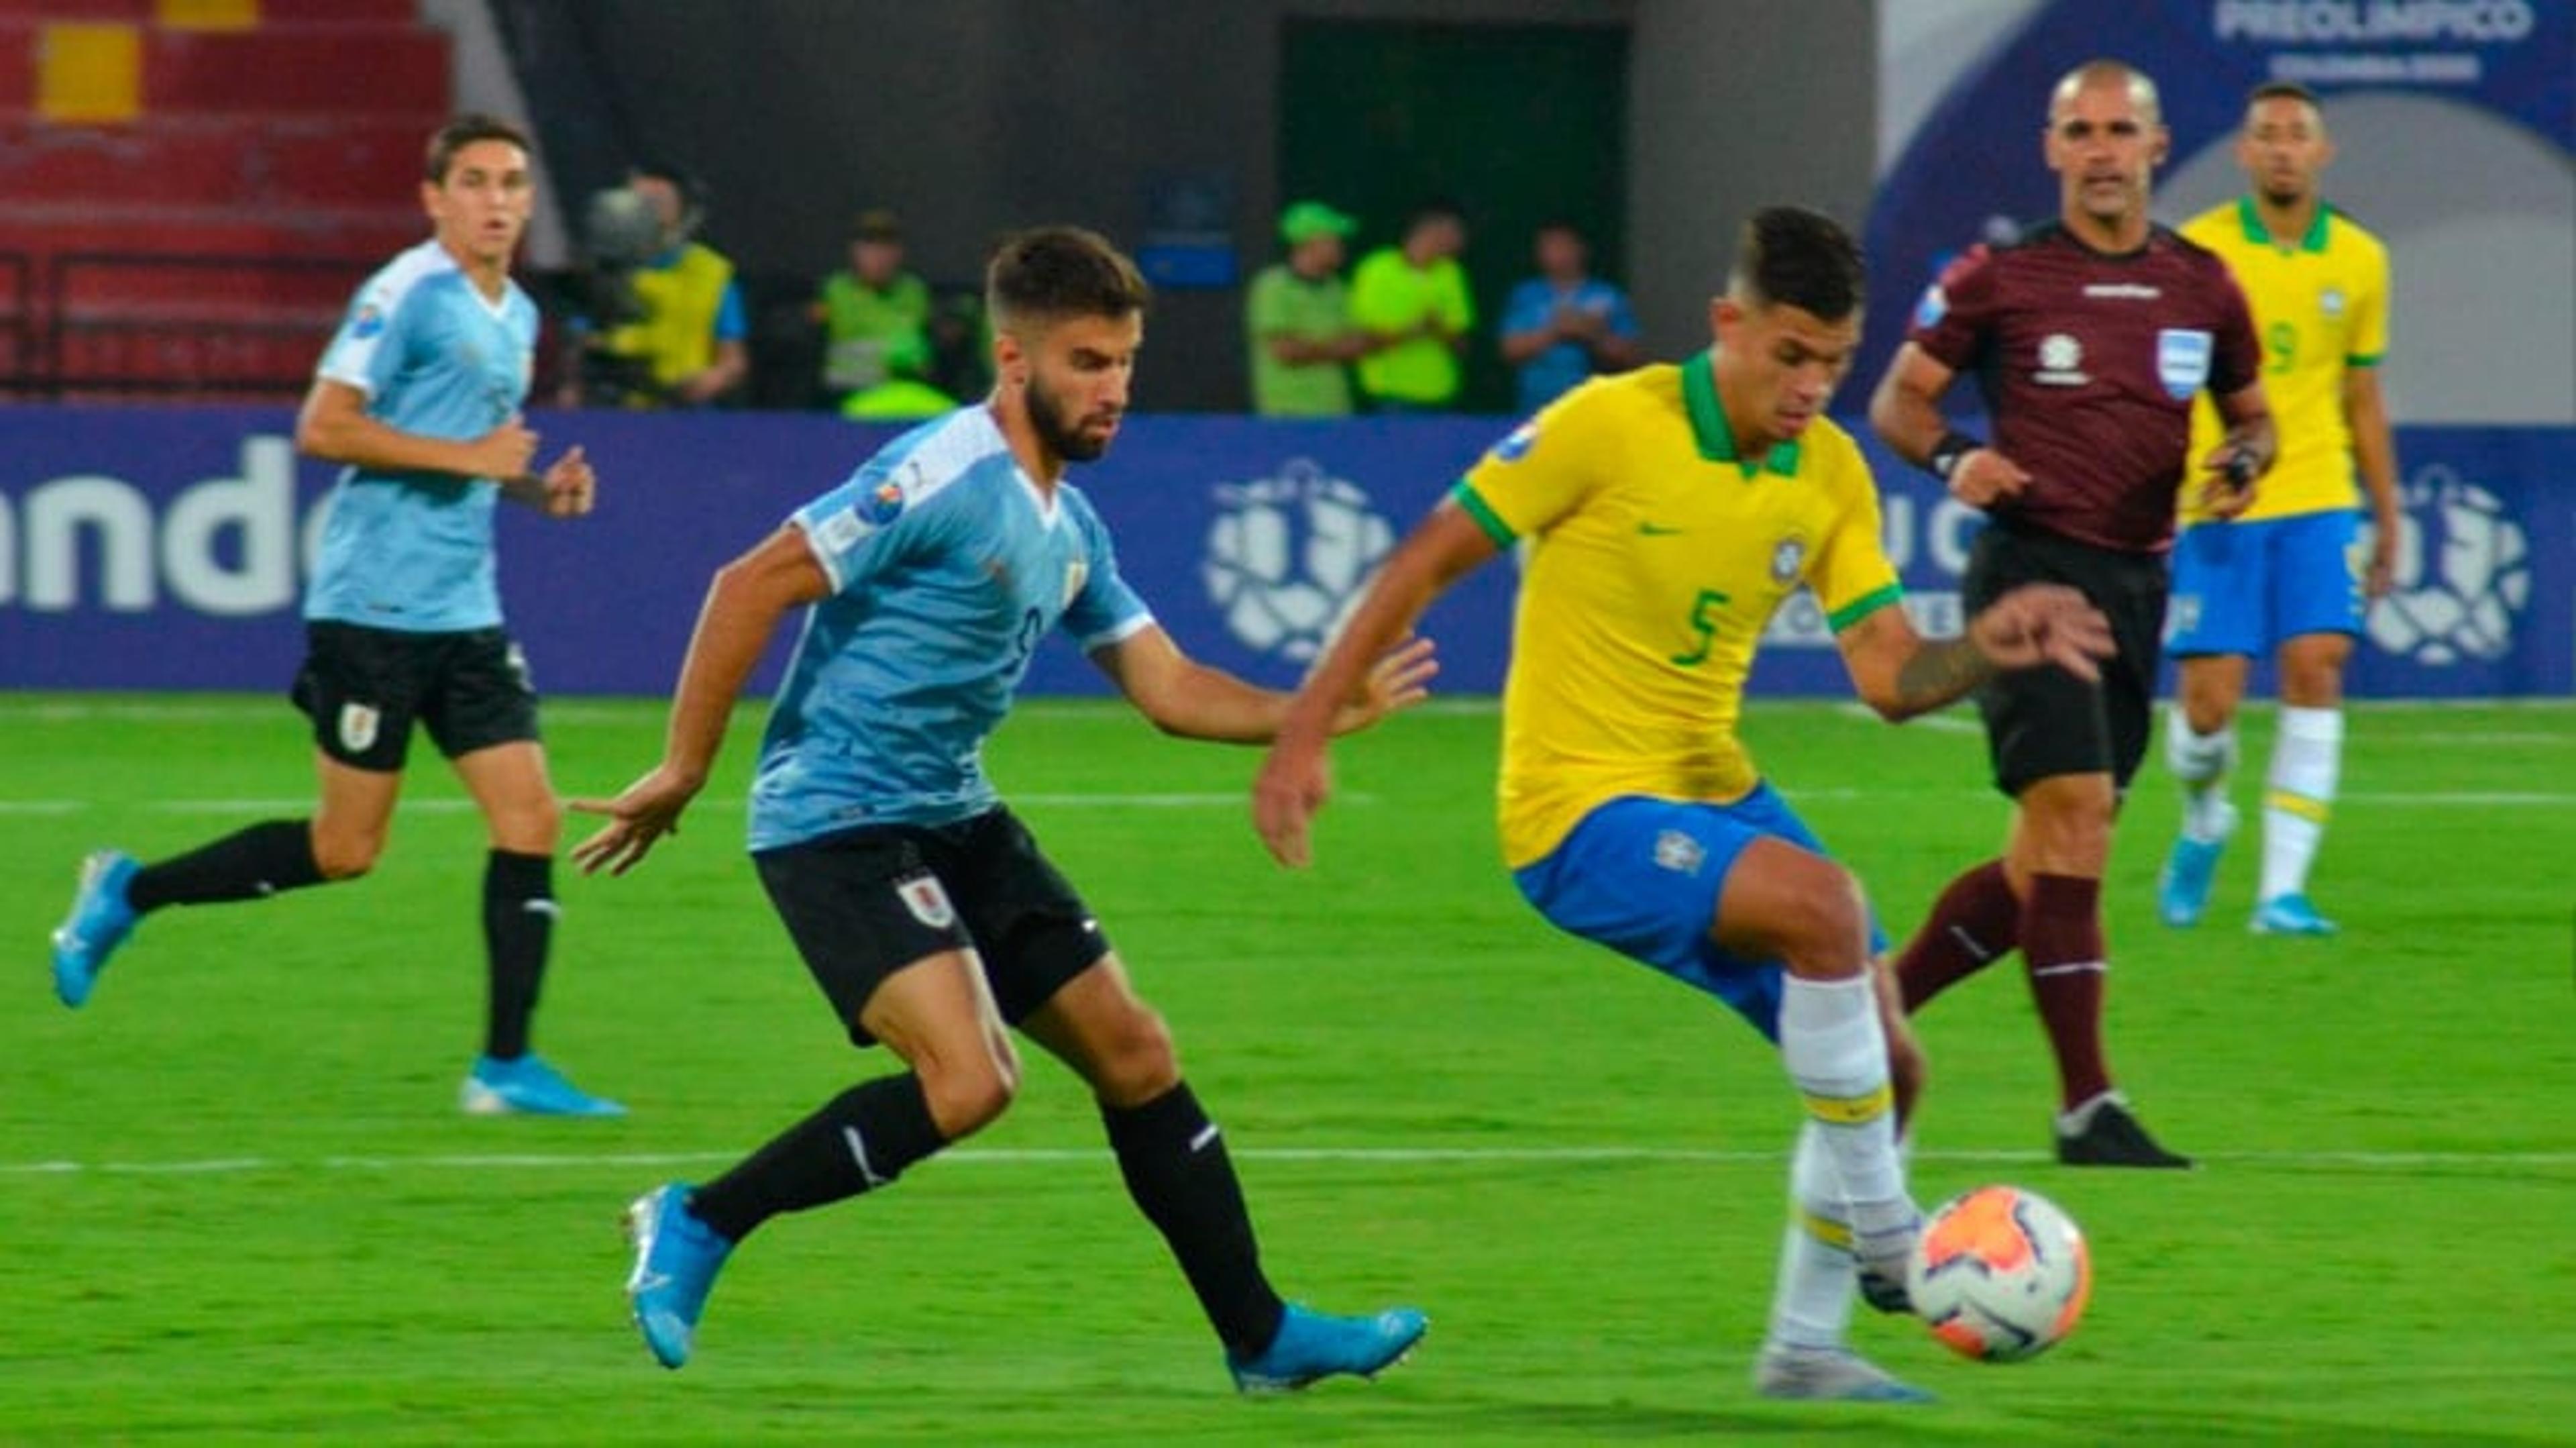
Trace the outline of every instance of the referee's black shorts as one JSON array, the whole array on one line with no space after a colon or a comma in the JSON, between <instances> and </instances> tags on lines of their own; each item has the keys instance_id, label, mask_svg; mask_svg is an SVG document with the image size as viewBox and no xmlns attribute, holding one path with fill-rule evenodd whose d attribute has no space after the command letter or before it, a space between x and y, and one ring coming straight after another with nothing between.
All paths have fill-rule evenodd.
<instances>
[{"instance_id":1,"label":"referee's black shorts","mask_svg":"<svg viewBox=\"0 0 2576 1448\"><path fill-rule=\"evenodd\" d=\"M2010 797L2042 778L2063 774L2108 773L2123 791L2143 761L2150 734L2169 579L2166 558L2107 549L2046 532L1998 523L1985 529L1973 546L1962 588L1963 609L1972 616L2011 588L2028 583L2059 583L2079 589L2109 620L2118 655L2101 663L2102 680L2092 685L2055 666L2004 673L1979 690L1977 700L1986 728L1995 782Z\"/></svg>"},{"instance_id":2,"label":"referee's black shorts","mask_svg":"<svg viewBox=\"0 0 2576 1448\"><path fill-rule=\"evenodd\" d=\"M1002 1019L1015 1026L1110 950L1107 938L1072 886L1043 855L1027 828L1004 807L968 819L938 827L892 824L859 827L754 854L758 874L807 967L857 1044L873 1043L859 1016L881 982L895 971L935 953L975 949Z\"/></svg>"},{"instance_id":3,"label":"referee's black shorts","mask_svg":"<svg viewBox=\"0 0 2576 1448\"><path fill-rule=\"evenodd\" d=\"M398 773L404 766L414 722L424 726L443 755L451 759L499 744L538 740L537 701L523 653L500 627L450 632L412 632L317 620L307 624L308 650L289 697L311 719L316 745L332 759L357 769Z\"/></svg>"}]
</instances>

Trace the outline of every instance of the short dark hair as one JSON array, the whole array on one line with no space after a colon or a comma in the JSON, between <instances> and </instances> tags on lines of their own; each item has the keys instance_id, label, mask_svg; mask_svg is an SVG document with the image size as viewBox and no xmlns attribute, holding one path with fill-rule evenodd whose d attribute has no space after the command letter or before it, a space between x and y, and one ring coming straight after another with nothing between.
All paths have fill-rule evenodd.
<instances>
[{"instance_id":1,"label":"short dark hair","mask_svg":"<svg viewBox=\"0 0 2576 1448\"><path fill-rule=\"evenodd\" d=\"M457 154L467 146L482 141L492 140L508 142L533 158L535 149L526 132L513 123L485 113L465 113L451 120L431 136L425 151L425 179L432 184L443 184Z\"/></svg>"},{"instance_id":2,"label":"short dark hair","mask_svg":"<svg viewBox=\"0 0 2576 1448\"><path fill-rule=\"evenodd\" d=\"M1744 300L1762 304L1779 303L1797 307L1828 323L1850 315L1861 303L1865 287L1865 269L1859 249L1841 225L1818 212L1792 206L1774 206L1756 213L1743 226L1729 284Z\"/></svg>"},{"instance_id":3,"label":"short dark hair","mask_svg":"<svg viewBox=\"0 0 2576 1448\"><path fill-rule=\"evenodd\" d=\"M2321 100L2317 93L2307 85L2293 80L2272 80L2257 86L2249 93L2247 100L2248 108L2263 101L2273 99L2289 99L2301 102L2321 111Z\"/></svg>"},{"instance_id":4,"label":"short dark hair","mask_svg":"<svg viewBox=\"0 0 2576 1448\"><path fill-rule=\"evenodd\" d=\"M986 275L986 306L996 328L1005 328L1074 316L1120 319L1143 312L1150 302L1150 289L1133 262L1100 234L1080 227L1058 225L1028 229L1006 236L994 250Z\"/></svg>"}]
</instances>

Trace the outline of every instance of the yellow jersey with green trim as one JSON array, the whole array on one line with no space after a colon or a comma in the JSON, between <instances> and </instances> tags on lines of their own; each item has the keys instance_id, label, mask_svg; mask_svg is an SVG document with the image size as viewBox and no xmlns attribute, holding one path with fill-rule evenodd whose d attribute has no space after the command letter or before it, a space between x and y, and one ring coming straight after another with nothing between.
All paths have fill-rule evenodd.
<instances>
[{"instance_id":1,"label":"yellow jersey with green trim","mask_svg":"<svg viewBox=\"0 0 2576 1448\"><path fill-rule=\"evenodd\" d=\"M1544 409L1488 452L1454 489L1453 497L1501 547L1528 540L1505 690L1499 808L1503 854L1514 869L1546 857L1591 809L1623 795L1727 803L1753 790L1760 778L1736 731L1746 678L1761 634L1778 606L1802 585L1812 587L1837 631L1902 597L1895 570L1885 554L1874 479L1851 436L1821 417L1800 438L1752 459L1740 458L1704 353L1684 365L1657 365L1588 382Z\"/></svg>"},{"instance_id":2,"label":"yellow jersey with green trim","mask_svg":"<svg viewBox=\"0 0 2576 1448\"><path fill-rule=\"evenodd\" d=\"M2355 508L2360 503L2343 392L2349 369L2377 366L2387 349L2389 270L2384 244L2342 214L2322 204L2304 237L2277 240L2266 232L2252 198L2243 197L2196 216L2180 233L2223 258L2245 293L2263 344L2262 386L2280 438L2278 458L2260 483L2246 520ZM2224 431L2205 393L2194 405L2192 451L2194 462L2218 446ZM2204 519L2196 486L2182 489L2180 519L2185 526Z\"/></svg>"}]
</instances>

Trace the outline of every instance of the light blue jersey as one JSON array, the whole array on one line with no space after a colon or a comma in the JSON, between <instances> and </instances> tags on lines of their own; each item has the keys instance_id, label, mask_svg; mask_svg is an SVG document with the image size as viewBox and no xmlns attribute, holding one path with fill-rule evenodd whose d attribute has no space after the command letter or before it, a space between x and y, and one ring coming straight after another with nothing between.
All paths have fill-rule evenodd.
<instances>
[{"instance_id":1,"label":"light blue jersey","mask_svg":"<svg viewBox=\"0 0 2576 1448\"><path fill-rule=\"evenodd\" d=\"M484 298L451 255L433 238L398 255L364 284L319 365L318 376L365 392L367 415L397 431L461 442L487 434L520 409L530 385L539 314L529 297L512 282L497 303ZM502 622L492 543L495 482L443 473L384 471L352 467L343 470L331 500L317 568L307 588L304 617L412 632L444 632L495 627Z\"/></svg>"},{"instance_id":2,"label":"light blue jersey","mask_svg":"<svg viewBox=\"0 0 2576 1448\"><path fill-rule=\"evenodd\" d=\"M980 404L950 413L900 436L838 487L792 515L834 589L811 610L769 719L752 793L749 842L754 851L794 844L863 824L943 824L969 818L999 803L981 765L982 744L1004 716L1039 640L1060 624L1085 652L1124 640L1153 623L1149 611L1119 576L1108 532L1079 490L1059 482L1049 503L1021 471L995 421Z\"/></svg>"}]
</instances>

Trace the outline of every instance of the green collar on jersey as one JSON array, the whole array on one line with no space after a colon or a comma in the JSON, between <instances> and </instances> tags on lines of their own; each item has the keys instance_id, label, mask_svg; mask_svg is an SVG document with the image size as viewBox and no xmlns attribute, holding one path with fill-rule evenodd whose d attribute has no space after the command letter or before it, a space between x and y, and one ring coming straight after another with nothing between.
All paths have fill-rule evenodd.
<instances>
[{"instance_id":1,"label":"green collar on jersey","mask_svg":"<svg viewBox=\"0 0 2576 1448\"><path fill-rule=\"evenodd\" d=\"M1682 364L1682 389L1700 456L1709 461L1738 464L1749 482L1759 470L1794 477L1800 462L1800 445L1793 440L1775 444L1758 464L1744 461L1716 392L1711 352L1704 350Z\"/></svg>"},{"instance_id":2,"label":"green collar on jersey","mask_svg":"<svg viewBox=\"0 0 2576 1448\"><path fill-rule=\"evenodd\" d=\"M2265 228L2254 199L2250 195L2240 197L2238 204L2239 216L2247 241L2252 244L2280 246ZM2321 253L2326 250L2332 207L2321 202L2317 207L2312 223L2295 248L2281 247L2285 250L2295 249L2311 253Z\"/></svg>"}]
</instances>

